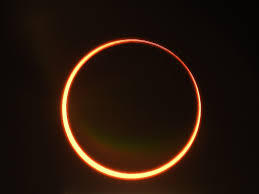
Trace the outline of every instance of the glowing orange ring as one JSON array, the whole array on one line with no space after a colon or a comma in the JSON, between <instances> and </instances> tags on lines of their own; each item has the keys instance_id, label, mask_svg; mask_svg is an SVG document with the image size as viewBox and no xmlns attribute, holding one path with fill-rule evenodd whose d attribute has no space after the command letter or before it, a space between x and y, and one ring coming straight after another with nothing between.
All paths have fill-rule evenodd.
<instances>
[{"instance_id":1,"label":"glowing orange ring","mask_svg":"<svg viewBox=\"0 0 259 194\"><path fill-rule=\"evenodd\" d=\"M63 124L65 131L65 133L71 145L75 151L80 157L83 161L94 169L105 175L107 175L115 178L131 180L142 179L154 176L159 174L167 170L171 167L175 165L186 153L190 148L198 132L201 116L201 101L198 87L194 78L192 74L188 68L181 59L172 52L166 48L156 43L144 40L138 39L120 39L122 40L117 40L106 43L99 46L91 51L83 57L80 61L75 67L71 73L67 81L63 92L61 112L62 112L62 118ZM165 51L171 55L179 61L188 73L190 77L194 87L196 95L197 103L197 109L196 120L194 128L190 138L186 144L178 154L168 162L154 169L148 171L132 173L117 171L106 167L98 163L85 153L78 143L73 135L69 124L67 112L67 101L70 87L76 75L82 66L92 57L103 50L114 46L122 44L126 44L127 43L137 43L144 44L156 47Z\"/></svg>"}]
</instances>

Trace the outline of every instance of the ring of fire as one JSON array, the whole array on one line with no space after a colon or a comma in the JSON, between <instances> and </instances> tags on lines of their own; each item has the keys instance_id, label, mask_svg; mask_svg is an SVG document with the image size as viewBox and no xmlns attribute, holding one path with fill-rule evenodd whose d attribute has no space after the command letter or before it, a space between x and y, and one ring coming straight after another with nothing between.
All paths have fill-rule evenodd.
<instances>
[{"instance_id":1,"label":"ring of fire","mask_svg":"<svg viewBox=\"0 0 259 194\"><path fill-rule=\"evenodd\" d=\"M198 132L201 118L201 101L198 87L194 77L191 72L182 60L171 51L164 47L156 43L144 40L138 39L122 39L109 42L101 45L94 49L84 56L74 68L68 78L63 92L61 109L63 128L64 126L65 133L73 149L84 162L94 169L103 174L116 178L130 180L134 180L148 178L159 174L166 171L177 163L187 152L190 148L194 141ZM155 47L161 49L169 54L179 61L184 68L187 72L191 80L196 94L197 108L196 119L194 127L191 135L189 139L183 148L179 151L177 155L168 162L154 169L148 171L128 173L130 172L117 171L104 166L102 164L98 163L88 155L83 150L78 143L75 138L70 127L69 122L67 110L68 97L70 88L75 77L82 66L95 55L100 52L108 48L118 45L130 43L144 44Z\"/></svg>"}]
</instances>

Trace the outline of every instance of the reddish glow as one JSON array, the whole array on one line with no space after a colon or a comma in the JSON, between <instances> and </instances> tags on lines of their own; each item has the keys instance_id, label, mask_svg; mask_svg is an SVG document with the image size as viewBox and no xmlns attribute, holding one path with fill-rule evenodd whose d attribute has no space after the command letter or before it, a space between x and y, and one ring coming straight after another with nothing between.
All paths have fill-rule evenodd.
<instances>
[{"instance_id":1,"label":"reddish glow","mask_svg":"<svg viewBox=\"0 0 259 194\"><path fill-rule=\"evenodd\" d=\"M109 42L101 45L91 51L83 57L80 61L74 68L69 76L67 81L63 92L61 112L62 112L62 120L66 135L71 145L74 150L83 161L94 169L101 173L112 177L121 179L134 180L148 178L159 174L166 171L177 163L187 152L190 148L194 141L198 132L201 116L201 101L198 87L194 78L192 74L188 68L181 59L172 52L166 48L156 43L144 40L138 39L122 39ZM188 141L185 146L181 149L179 153L168 162L154 169L148 171L138 172L128 172L118 171L108 168L92 159L87 153L85 153L78 143L73 135L72 131L69 124L67 109L68 97L70 88L75 77L78 72L83 65L95 55L105 49L118 45L127 43L133 43L144 44L159 48L168 53L180 62L187 72L193 84L195 90L197 103L197 111L195 124L191 135Z\"/></svg>"}]
</instances>

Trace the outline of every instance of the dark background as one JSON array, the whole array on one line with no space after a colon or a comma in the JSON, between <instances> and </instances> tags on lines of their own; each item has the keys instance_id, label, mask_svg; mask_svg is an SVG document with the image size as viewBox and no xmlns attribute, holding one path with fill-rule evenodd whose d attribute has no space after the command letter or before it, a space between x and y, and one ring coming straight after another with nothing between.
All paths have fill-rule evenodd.
<instances>
[{"instance_id":1,"label":"dark background","mask_svg":"<svg viewBox=\"0 0 259 194\"><path fill-rule=\"evenodd\" d=\"M158 2L108 1L100 2L86 1L82 2L10 1L3 6L4 58L6 62L1 65L8 68L4 75L2 95L6 96L7 114L7 138L3 137L5 144L3 149L7 150L8 175L6 179L10 193L227 193L241 193L254 189L253 172L257 170L255 159L257 154L256 145L258 98L258 78L257 33L258 18L255 3L248 1L240 3L236 1L194 2L184 1ZM60 102L63 88L67 77L74 66L88 51L105 42L120 38L139 38L154 41L174 51L188 66L195 76L200 89L203 109L201 127L195 142L185 157L174 167L161 175L141 181L126 181L109 178L96 172L82 162L73 151L65 137L60 118ZM195 100L192 87L187 75L175 60L159 50L141 45L126 45L110 49L98 55L90 61L86 71L85 67L79 73L71 90L69 112L74 132L80 143L96 159L111 167L124 170L139 170L154 167L166 161L182 147L189 135L194 122Z\"/></svg>"}]
</instances>

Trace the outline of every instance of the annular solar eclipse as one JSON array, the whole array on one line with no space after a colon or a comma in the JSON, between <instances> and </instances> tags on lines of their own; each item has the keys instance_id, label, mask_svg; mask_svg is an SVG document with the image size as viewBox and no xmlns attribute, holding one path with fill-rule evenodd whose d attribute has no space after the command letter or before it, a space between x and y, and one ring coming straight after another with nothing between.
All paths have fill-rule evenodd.
<instances>
[{"instance_id":1,"label":"annular solar eclipse","mask_svg":"<svg viewBox=\"0 0 259 194\"><path fill-rule=\"evenodd\" d=\"M197 135L199 128L201 117L201 101L198 87L193 75L189 69L181 59L168 49L156 43L150 41L139 39L119 39L121 40L116 40L105 43L92 50L84 56L74 68L67 79L63 93L61 105L61 112L62 122L66 136L69 142L74 150L81 159L88 165L97 171L105 175L115 178L129 180L135 180L149 178L155 176L164 172L172 167L181 160L184 155L185 155L192 145ZM196 96L197 109L196 116L195 124L191 133L190 137L185 145L168 163L162 164L156 168L146 171L134 172L130 172L118 171L107 167L97 162L92 158L82 149L77 141L74 136L71 128L69 123L69 119L67 109L69 92L74 79L81 67L87 63L90 59L98 53L104 50L117 45L121 45L123 44L143 44L155 47L164 51L169 54L177 60L181 64L188 74L194 88Z\"/></svg>"}]
</instances>

